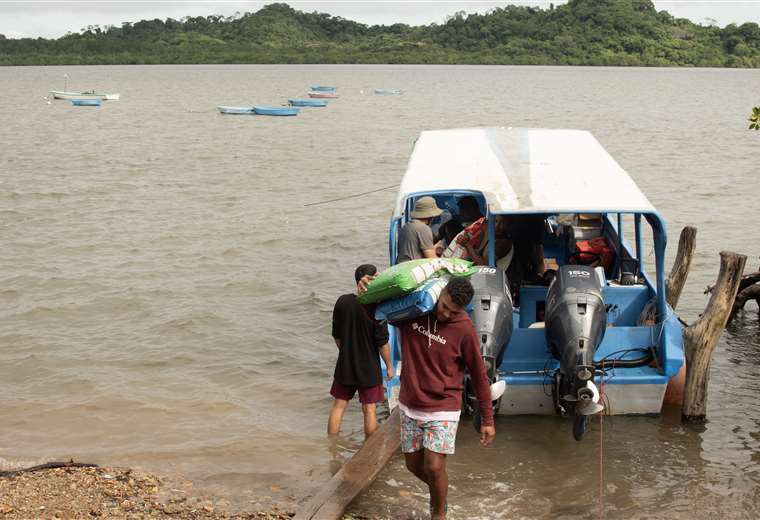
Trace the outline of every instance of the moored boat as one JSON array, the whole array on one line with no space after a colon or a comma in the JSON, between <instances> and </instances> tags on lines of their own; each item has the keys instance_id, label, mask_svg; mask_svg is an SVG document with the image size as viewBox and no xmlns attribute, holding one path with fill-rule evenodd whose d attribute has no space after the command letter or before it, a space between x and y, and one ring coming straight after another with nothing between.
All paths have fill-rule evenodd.
<instances>
[{"instance_id":1,"label":"moored boat","mask_svg":"<svg viewBox=\"0 0 760 520\"><path fill-rule=\"evenodd\" d=\"M62 99L66 100L81 99L119 100L120 94L116 93L112 94L104 93L98 93L92 90L90 91L77 92L71 91L61 91L51 90L49 92L54 99Z\"/></svg>"},{"instance_id":2,"label":"moored boat","mask_svg":"<svg viewBox=\"0 0 760 520\"><path fill-rule=\"evenodd\" d=\"M222 114L237 115L254 115L254 110L252 106L244 107L246 106L216 106L217 110Z\"/></svg>"},{"instance_id":3,"label":"moored boat","mask_svg":"<svg viewBox=\"0 0 760 520\"><path fill-rule=\"evenodd\" d=\"M326 99L288 99L289 106L302 107L323 107L327 106L328 102Z\"/></svg>"},{"instance_id":4,"label":"moored boat","mask_svg":"<svg viewBox=\"0 0 760 520\"><path fill-rule=\"evenodd\" d=\"M400 89L380 89L376 88L375 90L374 88L374 93L378 95L400 95L404 92Z\"/></svg>"},{"instance_id":5,"label":"moored boat","mask_svg":"<svg viewBox=\"0 0 760 520\"><path fill-rule=\"evenodd\" d=\"M337 88L333 86L312 85L310 88L311 91L326 92L334 92L338 89Z\"/></svg>"},{"instance_id":6,"label":"moored boat","mask_svg":"<svg viewBox=\"0 0 760 520\"><path fill-rule=\"evenodd\" d=\"M253 109L256 115L281 116L296 116L299 112L299 108L278 107L258 106L254 106Z\"/></svg>"},{"instance_id":7,"label":"moored boat","mask_svg":"<svg viewBox=\"0 0 760 520\"><path fill-rule=\"evenodd\" d=\"M394 207L389 236L390 264L396 263L399 236L417 199L431 195L448 218L458 218L458 205L463 197L474 197L486 219L487 236L496 238L485 245L486 265L470 278L476 291L470 315L479 339L484 364L492 383L502 381L507 391L493 404L497 413L513 415L559 414L573 419L573 436L580 441L593 414L660 414L667 385L684 364L683 328L665 299L665 272L666 225L657 211L628 175L588 131L531 129L498 127L423 132L416 141ZM391 326L391 351L393 367L398 368L401 345L395 328ZM399 381L397 376L387 384L391 405L398 401ZM471 393L465 389L464 410L477 414L478 408ZM501 242L502 258L497 258L497 242ZM651 248L655 259L647 258ZM433 219L433 228L442 223ZM420 331L428 325L420 321Z\"/></svg>"},{"instance_id":8,"label":"moored boat","mask_svg":"<svg viewBox=\"0 0 760 520\"><path fill-rule=\"evenodd\" d=\"M311 91L307 93L310 98L331 99L336 99L340 96L333 92Z\"/></svg>"},{"instance_id":9,"label":"moored boat","mask_svg":"<svg viewBox=\"0 0 760 520\"><path fill-rule=\"evenodd\" d=\"M102 102L100 99L72 99L70 103L74 106L101 106Z\"/></svg>"}]
</instances>

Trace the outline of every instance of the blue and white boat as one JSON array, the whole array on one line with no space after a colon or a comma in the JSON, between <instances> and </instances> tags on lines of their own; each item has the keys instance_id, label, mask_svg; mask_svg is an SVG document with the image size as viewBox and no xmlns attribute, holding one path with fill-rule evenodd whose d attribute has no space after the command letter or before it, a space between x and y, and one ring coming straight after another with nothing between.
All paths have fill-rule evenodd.
<instances>
[{"instance_id":1,"label":"blue and white boat","mask_svg":"<svg viewBox=\"0 0 760 520\"><path fill-rule=\"evenodd\" d=\"M254 115L254 106L217 106L217 110L222 114L237 115Z\"/></svg>"},{"instance_id":2,"label":"blue and white boat","mask_svg":"<svg viewBox=\"0 0 760 520\"><path fill-rule=\"evenodd\" d=\"M288 99L289 106L300 107L324 107L328 105L328 101L324 99Z\"/></svg>"},{"instance_id":3,"label":"blue and white boat","mask_svg":"<svg viewBox=\"0 0 760 520\"><path fill-rule=\"evenodd\" d=\"M665 222L636 184L588 131L500 127L426 131L417 139L399 190L390 224L389 242L390 262L395 264L400 230L410 221L410 213L417 198L432 195L446 218L457 216L457 203L465 196L475 197L486 219L488 236L497 238L486 246L488 264L471 277L475 291L470 316L476 328L484 363L492 382L504 381L506 391L494 404L497 413L511 415L558 414L572 418L574 438L581 439L592 414L660 414L668 384L684 365L681 324L665 299L665 252L667 239ZM401 347L395 327L391 327L391 358L398 375ZM397 376L387 387L391 407L398 401L399 381ZM465 389L465 409L478 414L474 397ZM527 276L533 264L537 273L550 267L556 276ZM602 245L602 252L584 252L591 241ZM497 239L504 255L504 245L511 251L496 262ZM501 235L496 236L498 218Z\"/></svg>"},{"instance_id":4,"label":"blue and white boat","mask_svg":"<svg viewBox=\"0 0 760 520\"><path fill-rule=\"evenodd\" d=\"M311 91L322 92L335 92L337 89L337 87L332 86L312 85L310 88Z\"/></svg>"},{"instance_id":5,"label":"blue and white boat","mask_svg":"<svg viewBox=\"0 0 760 520\"><path fill-rule=\"evenodd\" d=\"M373 90L376 95L400 95L404 92L400 89L379 89L377 88Z\"/></svg>"},{"instance_id":6,"label":"blue and white boat","mask_svg":"<svg viewBox=\"0 0 760 520\"><path fill-rule=\"evenodd\" d=\"M254 106L253 109L256 115L281 116L296 116L299 112L299 108L287 107L278 107L258 106Z\"/></svg>"},{"instance_id":7,"label":"blue and white boat","mask_svg":"<svg viewBox=\"0 0 760 520\"><path fill-rule=\"evenodd\" d=\"M101 99L72 99L71 102L73 106L101 106L102 102Z\"/></svg>"}]
</instances>

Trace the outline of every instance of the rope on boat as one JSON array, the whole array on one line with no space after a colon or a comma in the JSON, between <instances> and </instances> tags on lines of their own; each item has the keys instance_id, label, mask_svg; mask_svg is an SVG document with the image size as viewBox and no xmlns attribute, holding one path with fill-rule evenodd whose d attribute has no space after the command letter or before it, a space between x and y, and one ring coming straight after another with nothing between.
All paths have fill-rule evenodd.
<instances>
[{"instance_id":1,"label":"rope on boat","mask_svg":"<svg viewBox=\"0 0 760 520\"><path fill-rule=\"evenodd\" d=\"M329 203L339 201L355 198L382 191L394 188L396 188L401 185L399 184L392 185L365 192L338 198L306 204L303 206L306 207L320 205Z\"/></svg>"},{"instance_id":2,"label":"rope on boat","mask_svg":"<svg viewBox=\"0 0 760 520\"><path fill-rule=\"evenodd\" d=\"M26 468L4 471L0 471L0 477L12 477L20 474L48 469L78 467L98 467L98 464L86 463L80 463L74 462L72 458L69 462L50 462Z\"/></svg>"}]
</instances>

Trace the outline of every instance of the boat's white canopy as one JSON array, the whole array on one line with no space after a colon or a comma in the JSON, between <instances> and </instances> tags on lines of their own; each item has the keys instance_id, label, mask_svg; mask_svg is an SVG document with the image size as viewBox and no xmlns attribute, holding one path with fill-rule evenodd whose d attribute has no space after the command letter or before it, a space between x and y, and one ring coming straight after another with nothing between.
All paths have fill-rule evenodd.
<instances>
[{"instance_id":1,"label":"boat's white canopy","mask_svg":"<svg viewBox=\"0 0 760 520\"><path fill-rule=\"evenodd\" d=\"M402 215L407 197L439 192L474 191L484 195L490 213L621 212L656 213L655 209L629 176L588 131L496 127L427 131L422 133L416 143L400 187L393 216Z\"/></svg>"}]
</instances>

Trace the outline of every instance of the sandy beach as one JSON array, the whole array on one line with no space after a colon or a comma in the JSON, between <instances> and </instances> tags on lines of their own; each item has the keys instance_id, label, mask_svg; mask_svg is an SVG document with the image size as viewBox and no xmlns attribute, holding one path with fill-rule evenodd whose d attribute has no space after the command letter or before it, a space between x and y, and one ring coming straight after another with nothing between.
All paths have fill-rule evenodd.
<instances>
[{"instance_id":1,"label":"sandy beach","mask_svg":"<svg viewBox=\"0 0 760 520\"><path fill-rule=\"evenodd\" d=\"M0 516L3 520L108 518L133 520L164 519L216 520L221 519L247 520L254 519L287 520L294 516L293 512L274 509L263 511L254 510L242 512L229 510L229 504L222 500L216 501L211 497L198 497L189 491L193 484L188 481L166 481L154 475L125 468L103 467L66 467L19 473L11 476L0 476ZM346 516L345 520L358 519Z\"/></svg>"}]
</instances>

